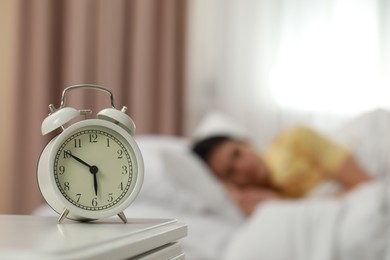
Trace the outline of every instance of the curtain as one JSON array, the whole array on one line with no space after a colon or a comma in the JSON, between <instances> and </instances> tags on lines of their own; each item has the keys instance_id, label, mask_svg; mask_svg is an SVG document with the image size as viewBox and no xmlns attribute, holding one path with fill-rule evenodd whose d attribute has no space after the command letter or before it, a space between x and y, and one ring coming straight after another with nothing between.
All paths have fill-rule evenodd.
<instances>
[{"instance_id":1,"label":"curtain","mask_svg":"<svg viewBox=\"0 0 390 260\"><path fill-rule=\"evenodd\" d=\"M46 0L24 1L1 0L1 37L7 46L0 52L2 60L0 64L7 68L7 78L1 80L2 88L7 96L1 95L8 107L5 113L3 108L2 153L1 164L3 168L0 181L0 213L29 213L42 202L36 179L36 167L40 153L51 136L42 136L40 132L41 123L49 113L48 104L59 107L61 94L65 87L83 83L101 85L112 90L117 108L128 106L128 113L136 123L137 134L154 133L177 135L182 134L182 101L184 78L184 37L186 1L178 0L155 1L151 0L126 0L120 1L98 0L66 0L56 1ZM95 113L111 105L107 93L88 90L74 90L67 95L66 105L79 109L90 108Z\"/></svg>"},{"instance_id":2,"label":"curtain","mask_svg":"<svg viewBox=\"0 0 390 260\"><path fill-rule=\"evenodd\" d=\"M190 2L188 41L188 83L186 133L190 132L209 110L218 110L226 113L248 129L252 138L260 148L265 146L269 139L277 132L292 124L301 123L309 124L326 132L340 125L350 118L366 111L380 107L390 108L390 58L389 54L390 20L390 1L374 0L255 0L200 0ZM259 130L264 138L259 141Z\"/></svg>"}]
</instances>

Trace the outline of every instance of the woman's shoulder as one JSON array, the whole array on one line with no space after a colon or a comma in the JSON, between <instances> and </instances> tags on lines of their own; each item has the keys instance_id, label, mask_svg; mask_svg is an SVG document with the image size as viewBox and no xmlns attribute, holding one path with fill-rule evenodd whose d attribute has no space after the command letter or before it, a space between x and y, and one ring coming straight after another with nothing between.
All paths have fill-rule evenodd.
<instances>
[{"instance_id":1,"label":"woman's shoulder","mask_svg":"<svg viewBox=\"0 0 390 260\"><path fill-rule=\"evenodd\" d=\"M305 139L308 137L313 136L319 135L319 133L312 128L308 126L304 125L297 125L290 127L283 131L276 137L274 141L277 142L293 142L294 140Z\"/></svg>"}]
</instances>

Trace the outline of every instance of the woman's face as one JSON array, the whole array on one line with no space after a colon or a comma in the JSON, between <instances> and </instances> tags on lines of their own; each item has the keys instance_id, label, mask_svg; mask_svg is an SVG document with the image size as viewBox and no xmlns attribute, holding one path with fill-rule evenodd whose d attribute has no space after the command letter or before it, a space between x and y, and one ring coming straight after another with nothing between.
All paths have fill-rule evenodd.
<instances>
[{"instance_id":1,"label":"woman's face","mask_svg":"<svg viewBox=\"0 0 390 260\"><path fill-rule=\"evenodd\" d=\"M267 169L262 159L252 148L248 143L235 140L228 140L217 146L208 159L208 163L213 172L224 182L240 186L264 185L268 182Z\"/></svg>"}]
</instances>

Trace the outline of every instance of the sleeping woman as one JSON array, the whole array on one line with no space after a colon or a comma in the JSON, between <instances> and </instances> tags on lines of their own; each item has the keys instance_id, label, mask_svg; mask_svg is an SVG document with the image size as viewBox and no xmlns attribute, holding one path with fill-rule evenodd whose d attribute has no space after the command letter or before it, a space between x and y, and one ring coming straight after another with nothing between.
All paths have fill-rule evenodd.
<instances>
[{"instance_id":1,"label":"sleeping woman","mask_svg":"<svg viewBox=\"0 0 390 260\"><path fill-rule=\"evenodd\" d=\"M204 160L215 175L224 185L232 198L246 215L250 215L259 203L274 199L288 199L305 197L319 185L327 180L333 180L340 184L340 195L353 189L359 185L373 179L359 164L348 149L336 143L310 128L303 126L299 126L284 131L272 141L268 148L261 154L254 150L248 142L228 136L212 136L195 143L192 149L200 158Z\"/></svg>"}]
</instances>

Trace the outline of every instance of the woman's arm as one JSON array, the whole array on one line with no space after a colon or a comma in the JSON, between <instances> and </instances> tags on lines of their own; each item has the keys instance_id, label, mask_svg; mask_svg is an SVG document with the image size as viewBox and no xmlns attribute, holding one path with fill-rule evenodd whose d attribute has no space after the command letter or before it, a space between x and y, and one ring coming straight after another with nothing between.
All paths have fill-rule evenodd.
<instances>
[{"instance_id":1,"label":"woman's arm","mask_svg":"<svg viewBox=\"0 0 390 260\"><path fill-rule=\"evenodd\" d=\"M239 187L231 185L227 185L226 187L228 191L230 197L239 207L246 216L250 216L257 206L261 203L269 200L282 199L282 196L277 192L271 189L259 187Z\"/></svg>"},{"instance_id":2,"label":"woman's arm","mask_svg":"<svg viewBox=\"0 0 390 260\"><path fill-rule=\"evenodd\" d=\"M365 182L369 181L373 179L373 177L368 174L358 163L353 157L354 156L348 156L341 164L339 168L335 171L334 179L337 181L344 187L345 191L348 191L352 189Z\"/></svg>"}]
</instances>

